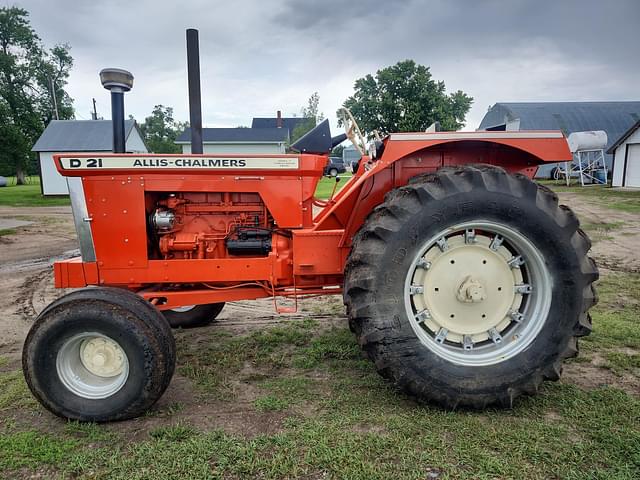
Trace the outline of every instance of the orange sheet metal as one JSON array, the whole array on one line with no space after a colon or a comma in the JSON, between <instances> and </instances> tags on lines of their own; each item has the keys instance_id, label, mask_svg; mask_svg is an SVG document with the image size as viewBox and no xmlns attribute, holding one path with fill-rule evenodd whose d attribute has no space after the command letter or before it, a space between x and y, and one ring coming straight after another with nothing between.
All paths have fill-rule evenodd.
<instances>
[{"instance_id":1,"label":"orange sheet metal","mask_svg":"<svg viewBox=\"0 0 640 480\"><path fill-rule=\"evenodd\" d=\"M437 132L392 134L386 138L381 158L372 162L363 157L359 172L312 221L313 194L328 158L322 155L235 155L69 154L53 155L56 166L62 175L82 178L97 262L83 263L78 259L55 263L54 267L56 287L63 288L90 285L115 285L138 290L142 288L160 290L141 294L152 299L166 295L162 307L264 297L271 293L261 287L243 285L252 281L274 286L277 294L290 295L283 288L317 289L323 294L322 286L339 285L352 239L370 212L383 201L386 193L422 173L435 171L442 166L472 163L487 163L532 176L539 163L572 159L562 132ZM190 224L182 223L185 232L205 238L212 231L222 232L220 239L225 241L225 230L218 225L236 225L235 219L221 216L226 213L258 217L276 232L269 255L233 255L212 243L199 245L198 253L157 254L155 233L149 234L149 215L162 199L172 198L184 194L181 201L187 205L182 214ZM195 283L239 288L190 291ZM171 291L162 291L161 284L173 284ZM175 290L175 284L185 284L185 290ZM197 192L213 193L212 199Z\"/></svg>"}]
</instances>

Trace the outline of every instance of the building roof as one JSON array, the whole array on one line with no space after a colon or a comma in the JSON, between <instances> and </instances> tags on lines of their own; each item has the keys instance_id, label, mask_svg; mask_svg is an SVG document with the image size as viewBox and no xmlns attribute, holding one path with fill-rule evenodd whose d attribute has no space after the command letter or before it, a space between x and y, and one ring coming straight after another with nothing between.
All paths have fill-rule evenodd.
<instances>
[{"instance_id":1,"label":"building roof","mask_svg":"<svg viewBox=\"0 0 640 480\"><path fill-rule=\"evenodd\" d=\"M203 143L280 143L288 140L288 130L283 128L203 128ZM189 127L183 133L182 132L174 142L178 144L191 144L191 132Z\"/></svg>"},{"instance_id":2,"label":"building roof","mask_svg":"<svg viewBox=\"0 0 640 480\"><path fill-rule=\"evenodd\" d=\"M640 120L639 120L634 124L622 135L612 144L607 151L608 154L613 154L616 148L626 141L634 132L640 128Z\"/></svg>"},{"instance_id":3,"label":"building roof","mask_svg":"<svg viewBox=\"0 0 640 480\"><path fill-rule=\"evenodd\" d=\"M519 119L519 130L561 130L567 135L571 133L581 131L602 130L606 131L610 145L640 119L640 101L624 101L620 102L553 102L497 103L490 108L480 124L479 129L488 129Z\"/></svg>"},{"instance_id":4,"label":"building roof","mask_svg":"<svg viewBox=\"0 0 640 480\"><path fill-rule=\"evenodd\" d=\"M52 120L33 147L32 151L40 152L111 151L113 147L113 130L111 120ZM135 125L135 120L125 120L125 138L128 138Z\"/></svg>"},{"instance_id":5,"label":"building roof","mask_svg":"<svg viewBox=\"0 0 640 480\"><path fill-rule=\"evenodd\" d=\"M251 128L256 129L277 128L277 117L253 117ZM300 123L302 123L306 118L298 117L282 117L282 128L288 130L290 135L293 131Z\"/></svg>"}]
</instances>

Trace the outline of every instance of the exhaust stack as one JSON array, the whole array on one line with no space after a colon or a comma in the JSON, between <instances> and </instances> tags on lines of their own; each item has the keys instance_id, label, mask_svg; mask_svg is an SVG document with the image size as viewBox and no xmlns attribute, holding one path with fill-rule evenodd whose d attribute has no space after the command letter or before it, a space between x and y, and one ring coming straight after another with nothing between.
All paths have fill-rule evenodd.
<instances>
[{"instance_id":1,"label":"exhaust stack","mask_svg":"<svg viewBox=\"0 0 640 480\"><path fill-rule=\"evenodd\" d=\"M111 103L113 131L113 153L125 153L126 149L125 142L124 109L124 93L130 91L133 86L134 76L126 70L114 68L106 68L100 71L100 79L103 87L111 92Z\"/></svg>"},{"instance_id":2,"label":"exhaust stack","mask_svg":"<svg viewBox=\"0 0 640 480\"><path fill-rule=\"evenodd\" d=\"M191 154L203 154L202 126L201 99L200 74L199 51L199 39L198 30L194 29L186 29L187 56L188 82L190 120L191 144Z\"/></svg>"}]
</instances>

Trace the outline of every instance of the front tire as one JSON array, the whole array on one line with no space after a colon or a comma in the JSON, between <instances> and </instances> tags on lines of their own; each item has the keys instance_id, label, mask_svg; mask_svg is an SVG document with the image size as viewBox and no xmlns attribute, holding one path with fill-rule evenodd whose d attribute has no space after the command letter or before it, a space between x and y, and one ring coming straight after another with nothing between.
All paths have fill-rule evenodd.
<instances>
[{"instance_id":1,"label":"front tire","mask_svg":"<svg viewBox=\"0 0 640 480\"><path fill-rule=\"evenodd\" d=\"M383 205L374 210L354 239L345 274L345 299L352 329L381 374L421 400L435 402L447 408L463 407L482 408L494 404L509 406L523 393L534 394L544 379L558 380L563 359L577 354L577 337L590 334L591 322L587 311L596 301L592 284L598 277L594 262L586 255L591 245L570 209L558 205L556 194L521 175L509 175L501 168L486 166L457 168L447 168L435 174L424 175L389 193Z\"/></svg>"},{"instance_id":2,"label":"front tire","mask_svg":"<svg viewBox=\"0 0 640 480\"><path fill-rule=\"evenodd\" d=\"M23 353L23 369L28 386L38 401L56 415L73 420L101 422L126 419L140 415L157 401L168 386L175 368L175 344L168 323L155 308L133 293L115 288L92 288L74 292L53 302L39 315L26 338Z\"/></svg>"},{"instance_id":3,"label":"front tire","mask_svg":"<svg viewBox=\"0 0 640 480\"><path fill-rule=\"evenodd\" d=\"M225 302L199 305L194 305L163 311L164 316L172 328L191 328L207 326L215 320L224 308Z\"/></svg>"}]
</instances>

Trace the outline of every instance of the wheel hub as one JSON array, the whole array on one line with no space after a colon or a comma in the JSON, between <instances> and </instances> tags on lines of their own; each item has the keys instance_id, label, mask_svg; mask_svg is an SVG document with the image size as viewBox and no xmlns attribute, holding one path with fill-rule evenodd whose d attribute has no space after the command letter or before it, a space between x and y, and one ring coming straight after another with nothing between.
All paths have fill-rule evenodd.
<instances>
[{"instance_id":1,"label":"wheel hub","mask_svg":"<svg viewBox=\"0 0 640 480\"><path fill-rule=\"evenodd\" d=\"M129 360L123 348L114 340L102 334L95 332L84 332L76 335L65 341L58 352L56 360L56 367L59 379L66 388L80 397L90 399L104 399L118 392L125 384L129 375Z\"/></svg>"},{"instance_id":2,"label":"wheel hub","mask_svg":"<svg viewBox=\"0 0 640 480\"><path fill-rule=\"evenodd\" d=\"M469 303L475 303L483 301L486 297L485 289L482 283L471 276L467 276L458 289L457 297L460 302Z\"/></svg>"},{"instance_id":3,"label":"wheel hub","mask_svg":"<svg viewBox=\"0 0 640 480\"><path fill-rule=\"evenodd\" d=\"M474 233L472 237L462 234L451 236L438 242L426 251L423 258L430 264L430 268L416 270L411 284L421 286L423 291L422 299L418 294L413 299L416 308L424 309L431 314L427 324L436 333L442 328L447 330L446 340L463 344L466 336L470 336L469 341L476 343L490 339L490 330L502 331L510 322L507 315L511 309L516 309L520 306L522 295L515 292L514 285L522 283L522 276L519 270L510 268L508 262L512 255L504 246L491 246L492 238Z\"/></svg>"},{"instance_id":4,"label":"wheel hub","mask_svg":"<svg viewBox=\"0 0 640 480\"><path fill-rule=\"evenodd\" d=\"M125 354L119 345L112 340L105 337L97 337L84 340L80 348L80 354L81 362L88 371L93 374L102 377L112 377L118 375L123 372Z\"/></svg>"},{"instance_id":5,"label":"wheel hub","mask_svg":"<svg viewBox=\"0 0 640 480\"><path fill-rule=\"evenodd\" d=\"M504 226L488 222L459 224L428 240L416 257L406 279L407 307L412 327L424 344L444 357L463 364L489 364L502 361L524 348L541 326L550 304L550 287L544 262L533 245L518 233Z\"/></svg>"}]
</instances>

